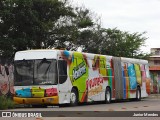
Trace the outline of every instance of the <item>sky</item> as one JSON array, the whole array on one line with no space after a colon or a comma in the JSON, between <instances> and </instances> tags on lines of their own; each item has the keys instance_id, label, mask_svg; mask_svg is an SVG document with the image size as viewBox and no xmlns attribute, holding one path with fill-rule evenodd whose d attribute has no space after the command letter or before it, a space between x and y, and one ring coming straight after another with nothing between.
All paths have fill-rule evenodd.
<instances>
[{"instance_id":1,"label":"sky","mask_svg":"<svg viewBox=\"0 0 160 120\"><path fill-rule=\"evenodd\" d=\"M150 48L160 48L160 0L72 0L73 4L80 6L84 6L90 10L95 13L101 18L102 26L102 27L107 28L116 28L122 31L127 31L130 33L140 32L139 33L145 32L147 33L143 36L148 38L146 41L146 46L140 49L144 52L150 52Z\"/></svg>"}]
</instances>

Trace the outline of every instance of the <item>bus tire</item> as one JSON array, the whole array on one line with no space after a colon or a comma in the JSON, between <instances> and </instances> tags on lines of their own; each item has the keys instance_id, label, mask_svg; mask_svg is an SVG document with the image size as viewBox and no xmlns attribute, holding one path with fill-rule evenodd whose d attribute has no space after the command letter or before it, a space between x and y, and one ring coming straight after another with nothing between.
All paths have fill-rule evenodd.
<instances>
[{"instance_id":1,"label":"bus tire","mask_svg":"<svg viewBox=\"0 0 160 120\"><path fill-rule=\"evenodd\" d=\"M41 105L43 104L39 105L32 105L33 108L47 108L47 105Z\"/></svg>"},{"instance_id":2,"label":"bus tire","mask_svg":"<svg viewBox=\"0 0 160 120\"><path fill-rule=\"evenodd\" d=\"M136 100L139 101L141 100L141 92L140 87L137 87L136 94Z\"/></svg>"},{"instance_id":3,"label":"bus tire","mask_svg":"<svg viewBox=\"0 0 160 120\"><path fill-rule=\"evenodd\" d=\"M111 91L109 87L107 87L105 93L105 103L107 104L111 103Z\"/></svg>"},{"instance_id":4,"label":"bus tire","mask_svg":"<svg viewBox=\"0 0 160 120\"><path fill-rule=\"evenodd\" d=\"M76 89L74 87L71 91L70 100L70 105L73 106L77 106L78 104L78 93Z\"/></svg>"}]
</instances>

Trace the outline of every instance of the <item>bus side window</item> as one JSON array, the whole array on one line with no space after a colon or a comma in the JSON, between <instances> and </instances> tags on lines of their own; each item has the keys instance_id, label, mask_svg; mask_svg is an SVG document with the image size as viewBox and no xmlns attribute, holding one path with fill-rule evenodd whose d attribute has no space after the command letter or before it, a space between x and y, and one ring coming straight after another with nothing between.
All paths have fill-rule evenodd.
<instances>
[{"instance_id":1,"label":"bus side window","mask_svg":"<svg viewBox=\"0 0 160 120\"><path fill-rule=\"evenodd\" d=\"M146 77L149 78L150 78L149 69L148 65L145 65Z\"/></svg>"},{"instance_id":2,"label":"bus side window","mask_svg":"<svg viewBox=\"0 0 160 120\"><path fill-rule=\"evenodd\" d=\"M112 75L112 70L111 61L107 60L106 63L107 75L107 76L111 77Z\"/></svg>"},{"instance_id":3,"label":"bus side window","mask_svg":"<svg viewBox=\"0 0 160 120\"><path fill-rule=\"evenodd\" d=\"M67 62L64 60L58 60L58 64L59 76L59 84L60 84L64 83L67 79Z\"/></svg>"},{"instance_id":4,"label":"bus side window","mask_svg":"<svg viewBox=\"0 0 160 120\"><path fill-rule=\"evenodd\" d=\"M128 77L128 63L124 62L122 62L122 69L124 73L124 77Z\"/></svg>"},{"instance_id":5,"label":"bus side window","mask_svg":"<svg viewBox=\"0 0 160 120\"><path fill-rule=\"evenodd\" d=\"M140 67L141 73L142 81L145 81L146 77L145 65L141 64Z\"/></svg>"},{"instance_id":6,"label":"bus side window","mask_svg":"<svg viewBox=\"0 0 160 120\"><path fill-rule=\"evenodd\" d=\"M92 68L95 70L99 68L99 64L100 60L98 58L94 58L92 61Z\"/></svg>"},{"instance_id":7,"label":"bus side window","mask_svg":"<svg viewBox=\"0 0 160 120\"><path fill-rule=\"evenodd\" d=\"M100 64L99 68L104 69L106 68L104 61L105 60L100 60Z\"/></svg>"},{"instance_id":8,"label":"bus side window","mask_svg":"<svg viewBox=\"0 0 160 120\"><path fill-rule=\"evenodd\" d=\"M78 66L77 62L77 58L73 58L75 59L72 61L73 63L74 68L76 66Z\"/></svg>"},{"instance_id":9,"label":"bus side window","mask_svg":"<svg viewBox=\"0 0 160 120\"><path fill-rule=\"evenodd\" d=\"M89 69L92 69L93 68L92 64L92 60L90 59L88 59Z\"/></svg>"}]
</instances>

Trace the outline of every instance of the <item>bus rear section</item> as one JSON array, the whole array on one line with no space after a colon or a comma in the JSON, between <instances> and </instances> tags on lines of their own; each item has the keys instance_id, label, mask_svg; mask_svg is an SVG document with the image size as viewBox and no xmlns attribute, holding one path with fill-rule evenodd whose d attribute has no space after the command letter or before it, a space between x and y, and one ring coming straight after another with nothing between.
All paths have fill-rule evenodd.
<instances>
[{"instance_id":1,"label":"bus rear section","mask_svg":"<svg viewBox=\"0 0 160 120\"><path fill-rule=\"evenodd\" d=\"M115 99L129 99L134 98L138 100L142 100L140 99L146 97L150 94L150 78L148 65L148 61L146 60L135 59L131 58L117 57L113 57L114 70L115 86Z\"/></svg>"}]
</instances>

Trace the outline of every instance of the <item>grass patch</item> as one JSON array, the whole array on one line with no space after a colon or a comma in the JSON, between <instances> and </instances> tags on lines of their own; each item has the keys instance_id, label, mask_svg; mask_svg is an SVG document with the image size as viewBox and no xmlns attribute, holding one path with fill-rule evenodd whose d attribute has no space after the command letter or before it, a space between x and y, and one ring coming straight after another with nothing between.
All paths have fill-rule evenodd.
<instances>
[{"instance_id":1,"label":"grass patch","mask_svg":"<svg viewBox=\"0 0 160 120\"><path fill-rule=\"evenodd\" d=\"M0 97L0 110L9 109L11 109L15 107L15 105L12 99L7 97L3 95L1 96Z\"/></svg>"}]
</instances>

